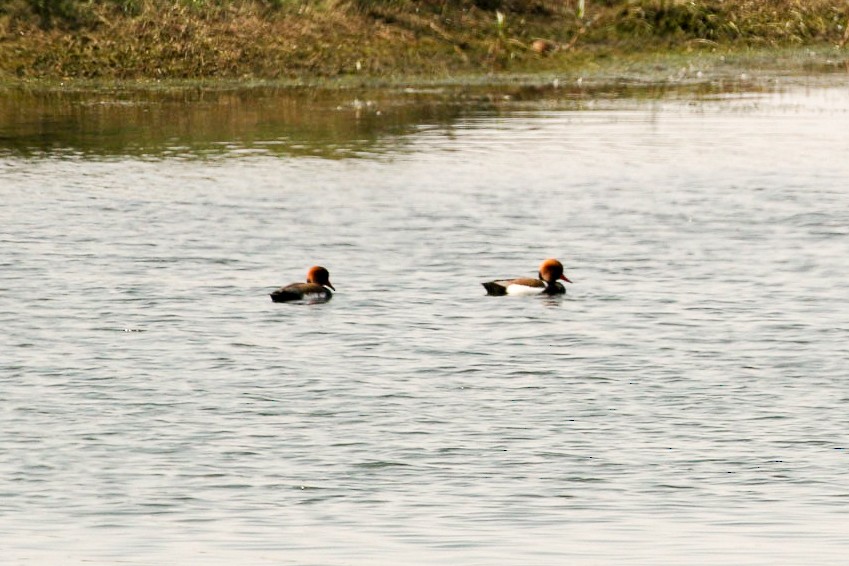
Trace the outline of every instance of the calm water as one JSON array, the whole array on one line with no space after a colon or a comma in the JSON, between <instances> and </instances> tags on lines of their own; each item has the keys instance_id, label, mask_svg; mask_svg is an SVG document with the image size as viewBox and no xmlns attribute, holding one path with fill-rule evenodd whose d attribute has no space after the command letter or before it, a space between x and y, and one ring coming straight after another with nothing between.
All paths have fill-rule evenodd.
<instances>
[{"instance_id":1,"label":"calm water","mask_svg":"<svg viewBox=\"0 0 849 566\"><path fill-rule=\"evenodd\" d=\"M4 564L289 564L293 565L844 564L849 550L849 88L841 76L831 83L745 91L631 92L392 93L327 96L269 91L170 94L86 93L0 96L0 549ZM533 274L541 258L561 258L573 283L565 298L486 298L481 280ZM327 266L338 293L325 305L272 304L266 293L302 277L314 262Z\"/></svg>"}]
</instances>

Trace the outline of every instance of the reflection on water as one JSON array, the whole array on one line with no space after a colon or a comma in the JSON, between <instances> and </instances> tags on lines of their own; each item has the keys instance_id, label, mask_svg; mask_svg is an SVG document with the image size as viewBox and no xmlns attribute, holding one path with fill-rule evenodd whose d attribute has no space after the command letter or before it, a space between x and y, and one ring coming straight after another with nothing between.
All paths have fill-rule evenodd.
<instances>
[{"instance_id":1,"label":"reflection on water","mask_svg":"<svg viewBox=\"0 0 849 566\"><path fill-rule=\"evenodd\" d=\"M741 90L738 84L708 84L674 88L655 85L623 84L592 88L560 87L443 88L357 91L318 91L306 89L257 88L238 90L183 89L170 91L16 91L0 93L0 154L34 156L47 153L101 157L140 156L153 157L200 157L226 154L234 150L295 156L304 155L337 158L401 150L407 136L427 127L448 127L462 116L483 112L496 114L544 104L550 109L587 109L600 100L612 101L686 96L703 97Z\"/></svg>"},{"instance_id":2,"label":"reflection on water","mask_svg":"<svg viewBox=\"0 0 849 566\"><path fill-rule=\"evenodd\" d=\"M17 94L0 96L0 562L4 564L178 564L469 565L842 564L846 561L849 328L846 281L849 265L849 88L836 84L764 91L523 89L321 94L299 91ZM480 281L533 274L542 257L561 258L573 283L564 297L486 297ZM302 276L313 262L329 267L337 293L324 305L273 305L267 293Z\"/></svg>"},{"instance_id":3,"label":"reflection on water","mask_svg":"<svg viewBox=\"0 0 849 566\"><path fill-rule=\"evenodd\" d=\"M379 151L384 138L407 133L418 123L441 119L440 112L427 104L376 108L375 102L296 91L281 92L260 90L228 92L210 92L189 90L174 93L136 92L112 94L94 93L20 93L0 98L0 114L3 126L0 135L3 150L24 155L35 155L46 152L65 152L90 156L144 156L153 157L214 155L225 153L234 148L289 155L350 156L362 151Z\"/></svg>"}]
</instances>

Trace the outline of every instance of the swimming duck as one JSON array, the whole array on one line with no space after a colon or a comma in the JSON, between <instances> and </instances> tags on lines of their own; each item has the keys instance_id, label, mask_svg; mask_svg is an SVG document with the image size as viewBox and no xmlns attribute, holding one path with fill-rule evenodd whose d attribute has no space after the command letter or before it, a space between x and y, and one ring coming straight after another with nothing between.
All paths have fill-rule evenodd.
<instances>
[{"instance_id":1,"label":"swimming duck","mask_svg":"<svg viewBox=\"0 0 849 566\"><path fill-rule=\"evenodd\" d=\"M555 259L546 259L539 267L538 279L528 278L520 278L505 280L498 280L482 283L486 290L488 295L498 296L520 294L543 294L552 295L565 293L565 287L557 280L563 280L572 283L563 273L564 269L562 263Z\"/></svg>"},{"instance_id":2,"label":"swimming duck","mask_svg":"<svg viewBox=\"0 0 849 566\"><path fill-rule=\"evenodd\" d=\"M306 283L293 283L275 290L270 295L273 302L286 302L306 299L311 300L328 300L332 297L332 293L330 289L335 290L329 279L329 273L326 268L319 266L313 266L308 270Z\"/></svg>"}]
</instances>

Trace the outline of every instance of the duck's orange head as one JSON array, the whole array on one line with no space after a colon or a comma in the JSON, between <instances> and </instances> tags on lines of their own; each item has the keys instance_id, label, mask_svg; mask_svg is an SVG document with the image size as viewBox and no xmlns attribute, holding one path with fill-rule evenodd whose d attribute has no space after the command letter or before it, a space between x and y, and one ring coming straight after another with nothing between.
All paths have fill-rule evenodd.
<instances>
[{"instance_id":1,"label":"duck's orange head","mask_svg":"<svg viewBox=\"0 0 849 566\"><path fill-rule=\"evenodd\" d=\"M326 268L319 266L313 266L308 270L307 277L307 283L312 283L328 287L335 291L335 289L329 279L329 272Z\"/></svg>"},{"instance_id":2,"label":"duck's orange head","mask_svg":"<svg viewBox=\"0 0 849 566\"><path fill-rule=\"evenodd\" d=\"M564 274L564 267L558 260L551 258L543 261L539 268L539 279L540 279L548 283L552 283L558 280L563 280L567 282L572 283Z\"/></svg>"}]
</instances>

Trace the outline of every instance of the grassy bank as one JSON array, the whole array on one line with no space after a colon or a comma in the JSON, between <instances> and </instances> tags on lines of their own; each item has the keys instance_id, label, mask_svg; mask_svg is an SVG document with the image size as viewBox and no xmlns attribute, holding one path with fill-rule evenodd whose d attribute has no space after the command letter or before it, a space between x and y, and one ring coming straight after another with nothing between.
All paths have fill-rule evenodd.
<instances>
[{"instance_id":1,"label":"grassy bank","mask_svg":"<svg viewBox=\"0 0 849 566\"><path fill-rule=\"evenodd\" d=\"M754 49L758 54L787 47L812 45L834 51L833 59L845 61L844 49L849 41L849 2L829 0L477 0L95 0L0 0L0 80L41 79L235 79L304 80L319 77L427 77L436 79L459 74L560 72L603 65L623 65L637 54L672 53L738 53Z\"/></svg>"}]
</instances>

